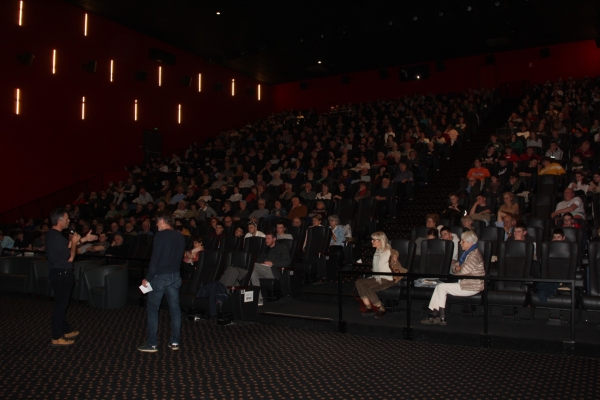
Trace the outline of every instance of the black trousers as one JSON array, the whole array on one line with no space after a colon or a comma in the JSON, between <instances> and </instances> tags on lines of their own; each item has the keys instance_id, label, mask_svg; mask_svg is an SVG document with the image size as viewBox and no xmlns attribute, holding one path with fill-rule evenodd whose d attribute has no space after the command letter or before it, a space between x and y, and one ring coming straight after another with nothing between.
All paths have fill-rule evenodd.
<instances>
[{"instance_id":1,"label":"black trousers","mask_svg":"<svg viewBox=\"0 0 600 400\"><path fill-rule=\"evenodd\" d=\"M54 300L54 307L52 317L52 339L56 340L60 338L65 334L72 332L72 329L66 318L66 314L74 282L74 278L73 269L61 269L51 268L49 274L50 282L55 295Z\"/></svg>"}]
</instances>

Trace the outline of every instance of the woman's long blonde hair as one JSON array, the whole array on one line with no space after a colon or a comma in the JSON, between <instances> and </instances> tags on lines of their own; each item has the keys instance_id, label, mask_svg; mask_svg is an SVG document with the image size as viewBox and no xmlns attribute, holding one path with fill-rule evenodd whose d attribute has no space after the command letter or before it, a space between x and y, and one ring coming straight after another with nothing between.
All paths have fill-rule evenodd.
<instances>
[{"instance_id":1,"label":"woman's long blonde hair","mask_svg":"<svg viewBox=\"0 0 600 400\"><path fill-rule=\"evenodd\" d=\"M381 245L379 249L382 252L387 250L391 250L391 246L390 245L387 237L384 232L380 231L376 231L378 232L374 232L371 236L372 239L375 239L380 241Z\"/></svg>"}]
</instances>

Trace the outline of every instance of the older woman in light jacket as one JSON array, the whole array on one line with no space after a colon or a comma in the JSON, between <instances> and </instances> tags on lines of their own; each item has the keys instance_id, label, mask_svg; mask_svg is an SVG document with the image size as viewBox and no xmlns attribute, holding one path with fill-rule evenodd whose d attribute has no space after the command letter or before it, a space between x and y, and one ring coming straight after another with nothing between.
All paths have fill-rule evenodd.
<instances>
[{"instance_id":1,"label":"older woman in light jacket","mask_svg":"<svg viewBox=\"0 0 600 400\"><path fill-rule=\"evenodd\" d=\"M394 280L393 276L379 275L371 278L362 278L357 280L356 287L362 302L360 311L364 314L375 312L375 317L378 318L385 316L385 309L377 295L376 292L386 289L397 284ZM391 247L384 232L375 232L371 235L372 239L372 245L376 250L373 257L373 272L391 272L390 265Z\"/></svg>"},{"instance_id":2,"label":"older woman in light jacket","mask_svg":"<svg viewBox=\"0 0 600 400\"><path fill-rule=\"evenodd\" d=\"M465 297L474 295L483 290L484 286L483 280L467 279L463 279L456 283L442 283L437 285L432 296L429 307L432 312L427 318L421 321L422 324L439 325L446 325L445 312L445 308L446 298L448 294ZM452 265L452 271L455 275L472 276L485 276L484 264L482 255L477 248L478 236L472 231L466 231L461 236L461 240L460 244L463 250L463 254L458 261Z\"/></svg>"}]
</instances>

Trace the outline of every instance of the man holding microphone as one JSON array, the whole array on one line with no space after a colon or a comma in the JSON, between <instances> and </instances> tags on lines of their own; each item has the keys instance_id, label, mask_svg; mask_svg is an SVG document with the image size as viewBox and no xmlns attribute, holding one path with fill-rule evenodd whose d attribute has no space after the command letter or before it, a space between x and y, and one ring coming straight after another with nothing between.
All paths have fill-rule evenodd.
<instances>
[{"instance_id":1,"label":"man holding microphone","mask_svg":"<svg viewBox=\"0 0 600 400\"><path fill-rule=\"evenodd\" d=\"M181 323L181 310L179 304L179 290L181 286L180 265L184 255L185 247L185 238L180 232L173 229L174 223L172 212L165 210L156 213L158 232L155 236L152 255L146 278L142 280L142 284L145 288L150 290L147 296L147 342L137 348L141 352L153 353L158 351L158 340L157 336L158 326L158 313L162 298L166 294L171 316L172 332L168 347L174 350L179 350Z\"/></svg>"},{"instance_id":2,"label":"man holding microphone","mask_svg":"<svg viewBox=\"0 0 600 400\"><path fill-rule=\"evenodd\" d=\"M93 235L91 231L83 238L74 231L70 240L63 236L62 231L68 228L70 222L66 208L57 208L50 215L50 220L52 227L46 234L45 241L46 254L49 264L49 278L54 294L54 308L52 318L52 336L51 345L57 347L69 346L75 343L72 339L78 336L79 332L72 329L66 318L66 314L74 282L73 263L76 253L78 244L97 240L97 236Z\"/></svg>"}]
</instances>

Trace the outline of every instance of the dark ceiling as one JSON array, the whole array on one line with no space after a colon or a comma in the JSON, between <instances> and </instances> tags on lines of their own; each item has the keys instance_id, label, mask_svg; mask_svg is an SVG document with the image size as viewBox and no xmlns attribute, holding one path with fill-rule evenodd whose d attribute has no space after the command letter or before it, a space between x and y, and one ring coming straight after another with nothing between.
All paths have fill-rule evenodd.
<instances>
[{"instance_id":1,"label":"dark ceiling","mask_svg":"<svg viewBox=\"0 0 600 400\"><path fill-rule=\"evenodd\" d=\"M311 0L237 0L227 1L205 0L65 0L92 12L268 84L274 84L372 69L478 54L486 54L513 49L554 44L596 38L600 22L596 12L600 10L597 0L477 0L469 1L435 0L406 1L400 0L343 1Z\"/></svg>"}]
</instances>

